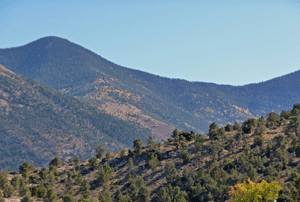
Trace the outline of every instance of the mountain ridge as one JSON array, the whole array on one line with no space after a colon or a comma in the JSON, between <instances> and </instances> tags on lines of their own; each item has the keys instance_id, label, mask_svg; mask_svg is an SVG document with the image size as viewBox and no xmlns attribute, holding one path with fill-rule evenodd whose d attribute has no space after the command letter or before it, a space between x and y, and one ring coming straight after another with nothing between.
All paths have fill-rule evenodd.
<instances>
[{"instance_id":1,"label":"mountain ridge","mask_svg":"<svg viewBox=\"0 0 300 202\"><path fill-rule=\"evenodd\" d=\"M0 160L0 169L7 167L14 169L25 160L40 166L44 165L48 161L56 155L66 160L77 155L83 158L87 158L93 155L95 149L98 144L103 144L106 149L110 149L113 152L125 148L131 148L131 144L134 139L140 137L144 142L151 133L146 128L129 123L102 112L96 108L88 104L43 85L31 79L13 72L0 65Z\"/></svg>"},{"instance_id":2,"label":"mountain ridge","mask_svg":"<svg viewBox=\"0 0 300 202\"><path fill-rule=\"evenodd\" d=\"M67 40L56 37L46 37L28 44L20 48L0 49L0 62L13 71L29 77L57 90L91 103L98 108L108 101L121 104L129 104L143 111L146 115L172 126L183 129L193 130L200 133L206 132L210 122L216 122L220 124L232 123L236 121L241 122L248 118L264 115L269 111L274 110L278 113L289 108L294 103L299 102L300 94L297 89L299 85L299 71L275 78L265 82L240 86L223 85L201 82L192 82L181 79L173 79L162 77L141 71L123 67L107 60L89 50Z\"/></svg>"}]
</instances>

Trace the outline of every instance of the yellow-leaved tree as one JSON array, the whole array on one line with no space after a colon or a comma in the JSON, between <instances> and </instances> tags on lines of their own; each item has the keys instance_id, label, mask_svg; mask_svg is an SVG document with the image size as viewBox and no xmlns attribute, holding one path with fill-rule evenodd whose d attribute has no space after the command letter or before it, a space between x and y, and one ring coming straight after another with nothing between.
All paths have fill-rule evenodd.
<instances>
[{"instance_id":1,"label":"yellow-leaved tree","mask_svg":"<svg viewBox=\"0 0 300 202\"><path fill-rule=\"evenodd\" d=\"M276 181L269 183L263 180L261 183L255 183L248 179L248 180L243 182L243 183L238 184L231 188L231 192L230 190L229 193L232 197L231 202L267 202L274 201L278 198L279 192L282 188Z\"/></svg>"}]
</instances>

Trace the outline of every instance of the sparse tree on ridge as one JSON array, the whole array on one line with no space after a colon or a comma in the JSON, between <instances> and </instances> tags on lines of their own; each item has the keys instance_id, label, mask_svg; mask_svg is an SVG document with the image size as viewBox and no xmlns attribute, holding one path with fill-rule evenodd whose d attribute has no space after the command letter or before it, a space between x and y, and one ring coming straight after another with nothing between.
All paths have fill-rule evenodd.
<instances>
[{"instance_id":1,"label":"sparse tree on ridge","mask_svg":"<svg viewBox=\"0 0 300 202\"><path fill-rule=\"evenodd\" d=\"M102 159L104 155L105 149L103 148L103 144L99 144L101 145L98 145L95 151L96 152L96 156L98 159Z\"/></svg>"}]
</instances>

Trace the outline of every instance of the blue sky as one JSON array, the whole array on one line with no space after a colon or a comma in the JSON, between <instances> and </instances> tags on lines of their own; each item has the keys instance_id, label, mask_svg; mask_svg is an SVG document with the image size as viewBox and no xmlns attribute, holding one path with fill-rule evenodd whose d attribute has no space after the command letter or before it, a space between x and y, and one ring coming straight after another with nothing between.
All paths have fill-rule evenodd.
<instances>
[{"instance_id":1,"label":"blue sky","mask_svg":"<svg viewBox=\"0 0 300 202\"><path fill-rule=\"evenodd\" d=\"M175 0L171 1L119 0L92 0L88 1L78 0L43 1L31 0L0 0L0 48L21 46L45 36L56 36L65 38L86 48L119 65L148 72L165 77L185 79L191 81L201 81L222 84L240 85L265 81L300 69L300 4L298 0L272 1L246 1L220 1L203 1Z\"/></svg>"}]
</instances>

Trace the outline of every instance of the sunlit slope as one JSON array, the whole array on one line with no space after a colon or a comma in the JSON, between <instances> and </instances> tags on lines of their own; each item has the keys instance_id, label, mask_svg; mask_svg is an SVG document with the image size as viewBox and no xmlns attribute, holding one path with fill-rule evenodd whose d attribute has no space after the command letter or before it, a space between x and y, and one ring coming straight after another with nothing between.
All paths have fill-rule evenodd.
<instances>
[{"instance_id":1,"label":"sunlit slope","mask_svg":"<svg viewBox=\"0 0 300 202\"><path fill-rule=\"evenodd\" d=\"M190 82L178 79L170 79L119 66L84 48L59 37L46 37L21 47L0 50L0 62L13 71L22 74L60 91L87 101L91 102L102 109L106 102L131 105L140 109L144 114L164 123L170 126L202 132L207 130L209 123L214 121L220 124L244 120L250 117L257 117L275 109L276 113L286 109L294 103L299 101L300 91L296 89L299 85L299 72L262 83L235 87L233 86L199 82ZM213 75L219 72L212 72ZM132 113L129 109L128 114Z\"/></svg>"},{"instance_id":2,"label":"sunlit slope","mask_svg":"<svg viewBox=\"0 0 300 202\"><path fill-rule=\"evenodd\" d=\"M106 114L96 108L76 99L41 84L33 80L12 72L0 64L0 169L5 167L15 169L24 161L28 161L40 166L43 165L56 155L60 156L65 160L71 157L80 156L83 158L89 158L94 155L93 151L98 144L102 144L113 152L122 148L131 148L133 139L140 137L144 142L150 133L150 131L142 127L138 128L134 125Z\"/></svg>"}]
</instances>

